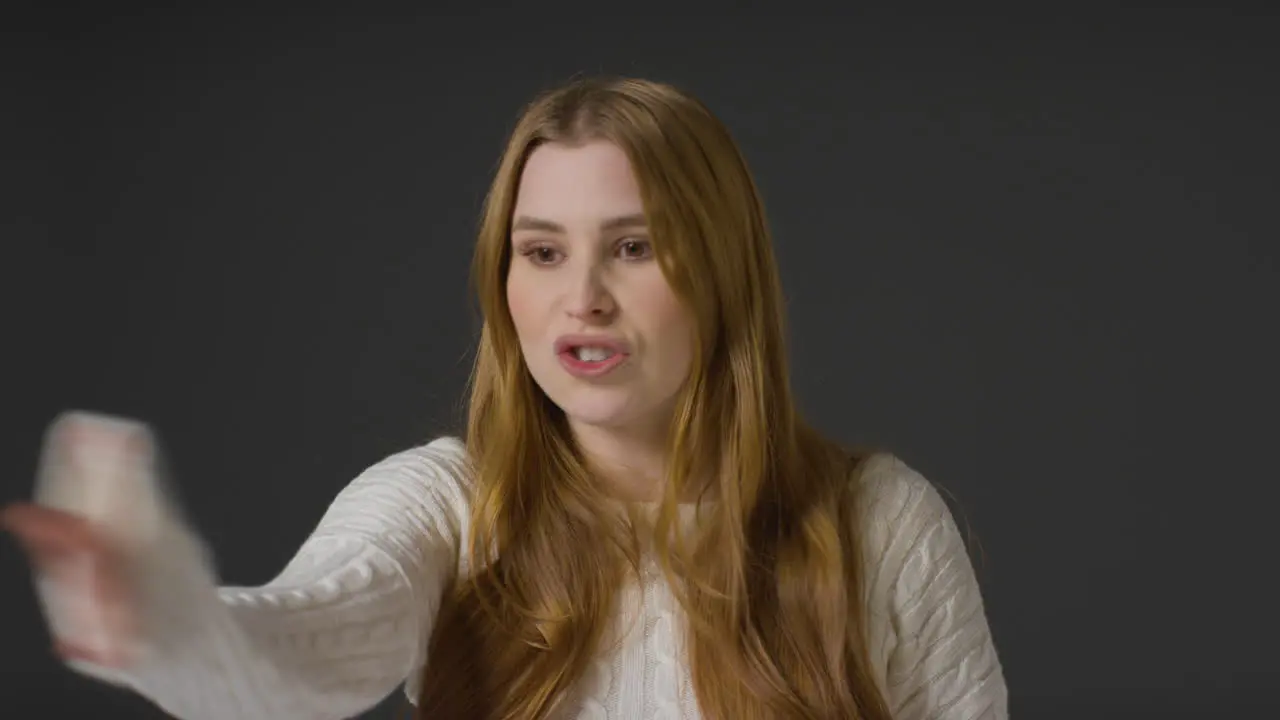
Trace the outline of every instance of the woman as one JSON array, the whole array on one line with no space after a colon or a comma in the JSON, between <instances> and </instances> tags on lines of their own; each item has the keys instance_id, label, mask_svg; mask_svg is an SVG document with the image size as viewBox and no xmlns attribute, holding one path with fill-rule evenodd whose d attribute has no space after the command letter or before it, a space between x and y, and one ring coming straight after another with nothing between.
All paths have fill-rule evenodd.
<instances>
[{"instance_id":1,"label":"woman","mask_svg":"<svg viewBox=\"0 0 1280 720\"><path fill-rule=\"evenodd\" d=\"M800 421L788 382L780 287L762 206L749 172L726 129L697 101L666 85L636 80L587 79L542 96L527 109L514 131L487 200L473 269L485 320L474 372L466 442L446 437L394 455L369 468L344 489L283 573L263 588L219 588L194 536L171 510L158 513L150 531L112 532L110 517L73 512L55 502L10 508L5 523L30 549L50 607L67 598L87 598L108 640L91 646L55 621L62 651L83 672L133 688L179 718L346 718L375 705L403 681L420 718L1005 718L1006 688L968 556L945 504L927 481L890 455L850 456ZM54 425L50 440L70 448L135 444L133 459L147 459L145 430L107 429L75 414ZM88 579L58 571L74 556L94 560Z\"/></svg>"}]
</instances>

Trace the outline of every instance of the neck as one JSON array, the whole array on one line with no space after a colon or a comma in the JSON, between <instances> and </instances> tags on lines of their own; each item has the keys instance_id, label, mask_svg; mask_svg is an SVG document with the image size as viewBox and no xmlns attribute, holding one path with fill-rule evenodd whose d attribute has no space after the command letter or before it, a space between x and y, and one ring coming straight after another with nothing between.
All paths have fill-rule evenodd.
<instances>
[{"instance_id":1,"label":"neck","mask_svg":"<svg viewBox=\"0 0 1280 720\"><path fill-rule=\"evenodd\" d=\"M666 440L665 425L642 429L620 428L605 428L570 422L574 437L591 467L608 486L608 494L618 499L636 502L648 502L660 499L664 482L666 459Z\"/></svg>"}]
</instances>

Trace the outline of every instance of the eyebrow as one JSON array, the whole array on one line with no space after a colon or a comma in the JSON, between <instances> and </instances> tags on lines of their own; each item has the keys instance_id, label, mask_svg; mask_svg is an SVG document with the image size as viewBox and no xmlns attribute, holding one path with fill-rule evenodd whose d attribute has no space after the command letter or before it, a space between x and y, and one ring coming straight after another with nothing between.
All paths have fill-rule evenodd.
<instances>
[{"instance_id":1,"label":"eyebrow","mask_svg":"<svg viewBox=\"0 0 1280 720\"><path fill-rule=\"evenodd\" d=\"M524 230L532 230L557 233L563 233L567 231L563 225L549 220L522 215L516 218L512 226L512 232ZM643 213L638 213L620 216L607 219L600 224L600 230L613 230L617 229L643 227L647 225L647 220Z\"/></svg>"}]
</instances>

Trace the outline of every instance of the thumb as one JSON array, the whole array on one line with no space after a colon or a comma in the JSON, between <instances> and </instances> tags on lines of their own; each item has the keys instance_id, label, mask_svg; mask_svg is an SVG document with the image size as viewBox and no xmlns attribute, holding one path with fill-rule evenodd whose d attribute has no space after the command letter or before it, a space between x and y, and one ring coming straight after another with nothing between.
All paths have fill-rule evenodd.
<instances>
[{"instance_id":1,"label":"thumb","mask_svg":"<svg viewBox=\"0 0 1280 720\"><path fill-rule=\"evenodd\" d=\"M27 552L38 559L54 557L68 553L95 549L103 543L87 520L63 511L28 503L14 503L5 507L0 513L0 527L14 535Z\"/></svg>"}]
</instances>

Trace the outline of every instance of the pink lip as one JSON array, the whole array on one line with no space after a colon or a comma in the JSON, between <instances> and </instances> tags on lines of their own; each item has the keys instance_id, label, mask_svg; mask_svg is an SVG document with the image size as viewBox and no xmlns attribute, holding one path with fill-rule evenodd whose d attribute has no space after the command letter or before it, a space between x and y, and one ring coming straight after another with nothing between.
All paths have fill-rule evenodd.
<instances>
[{"instance_id":1,"label":"pink lip","mask_svg":"<svg viewBox=\"0 0 1280 720\"><path fill-rule=\"evenodd\" d=\"M599 377L613 370L628 360L630 353L630 348L624 341L613 338L589 335L566 335L557 339L554 345L555 351L563 365L570 374L585 378ZM604 360L595 362L583 361L576 356L575 349L584 346L600 347L612 350L614 354Z\"/></svg>"}]
</instances>

